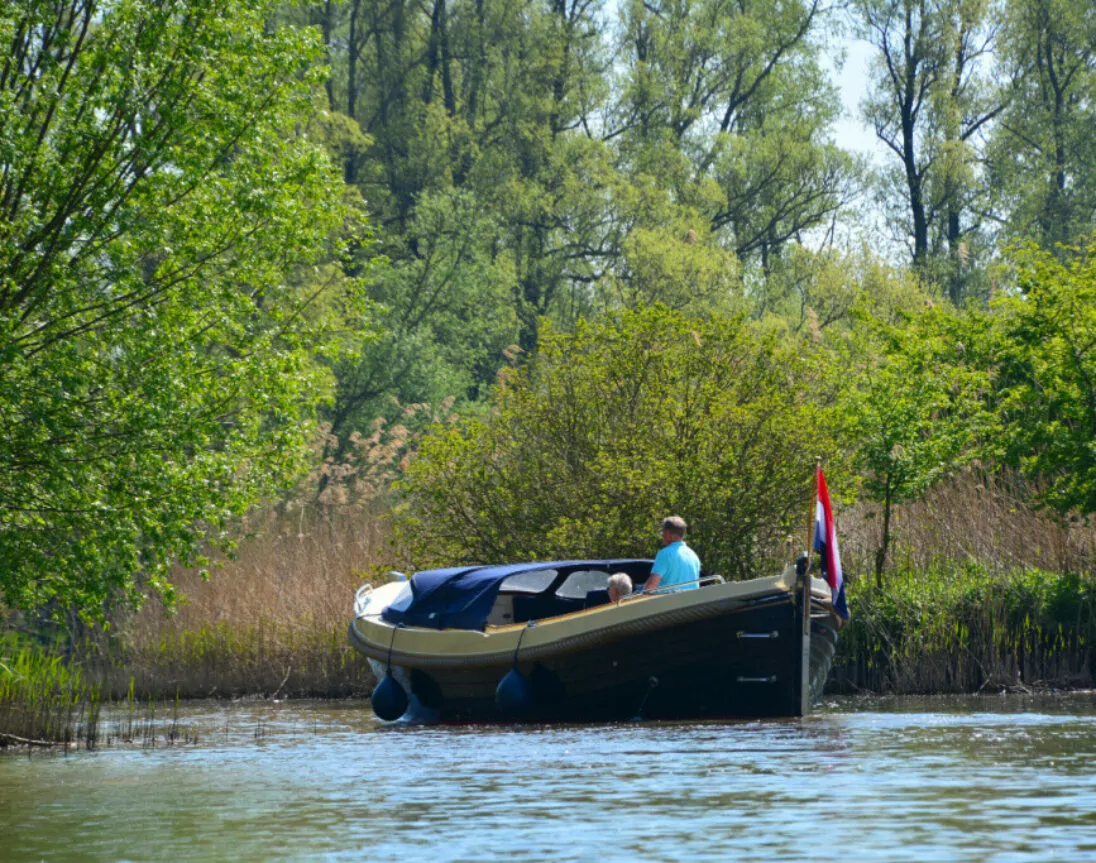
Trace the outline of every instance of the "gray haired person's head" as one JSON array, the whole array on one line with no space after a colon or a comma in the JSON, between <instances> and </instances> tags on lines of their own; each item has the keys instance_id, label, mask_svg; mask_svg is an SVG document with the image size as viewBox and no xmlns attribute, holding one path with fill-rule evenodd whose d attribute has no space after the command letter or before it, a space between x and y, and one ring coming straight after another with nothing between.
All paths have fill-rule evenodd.
<instances>
[{"instance_id":1,"label":"gray haired person's head","mask_svg":"<svg viewBox=\"0 0 1096 863\"><path fill-rule=\"evenodd\" d=\"M625 573L619 572L611 575L608 580L607 586L611 599L618 599L631 593L633 586L632 579Z\"/></svg>"},{"instance_id":2,"label":"gray haired person's head","mask_svg":"<svg viewBox=\"0 0 1096 863\"><path fill-rule=\"evenodd\" d=\"M687 526L685 520L678 516L671 516L663 519L661 530L664 532L668 532L682 540L686 536Z\"/></svg>"}]
</instances>

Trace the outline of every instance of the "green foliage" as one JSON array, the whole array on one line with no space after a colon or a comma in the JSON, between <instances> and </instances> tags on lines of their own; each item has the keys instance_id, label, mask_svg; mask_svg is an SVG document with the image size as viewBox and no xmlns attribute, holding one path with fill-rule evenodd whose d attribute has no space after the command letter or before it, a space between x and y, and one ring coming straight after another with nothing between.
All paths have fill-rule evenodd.
<instances>
[{"instance_id":1,"label":"green foliage","mask_svg":"<svg viewBox=\"0 0 1096 863\"><path fill-rule=\"evenodd\" d=\"M681 513L691 525L689 538L708 570L740 578L779 567L782 541L789 531L801 531L809 514L814 456L834 446L812 398L819 371L802 352L753 334L740 318L689 319L658 306L644 311L623 313L618 323L580 324L573 335L550 332L529 368L507 377L488 417L439 430L424 442L402 485L406 503L398 516L416 564L591 556L650 556L657 547L658 519L672 512Z\"/></svg>"},{"instance_id":2,"label":"green foliage","mask_svg":"<svg viewBox=\"0 0 1096 863\"><path fill-rule=\"evenodd\" d=\"M872 76L872 89L863 111L891 158L878 183L878 197L901 242L909 249L912 265L925 278L942 285L953 303L961 306L967 298L985 298L978 263L987 250L985 220L989 188L979 176L985 128L1001 110L1001 96L991 77L992 49L998 23L994 0L856 0L850 5L857 33L877 50Z\"/></svg>"},{"instance_id":3,"label":"green foliage","mask_svg":"<svg viewBox=\"0 0 1096 863\"><path fill-rule=\"evenodd\" d=\"M1074 244L1096 228L1096 136L1092 135L1096 116L1096 23L1088 6L1063 0L1010 0L1006 4L1000 58L1009 101L1000 123L995 126L989 153L990 174L987 179L994 190L998 213L1006 221L1006 236L1015 241L1033 240L1049 250L1059 243Z\"/></svg>"},{"instance_id":4,"label":"green foliage","mask_svg":"<svg viewBox=\"0 0 1096 863\"><path fill-rule=\"evenodd\" d=\"M1096 335L1096 242L1084 247L1059 251L1070 254L1065 264L1051 253L1028 245L1011 255L1017 272L1017 291L1001 295L995 307L993 360L998 364L998 397L1007 435L1005 458L1041 484L1043 501L1061 515L1096 513Z\"/></svg>"},{"instance_id":5,"label":"green foliage","mask_svg":"<svg viewBox=\"0 0 1096 863\"><path fill-rule=\"evenodd\" d=\"M1096 583L1091 574L1055 573L1031 569L995 573L973 563L964 567L894 572L885 590L866 581L854 582L849 589L850 621L839 642L834 681L838 687L852 683L876 692L925 693L977 691L987 687L1004 688L1036 684L1092 686L1091 652L1096 636Z\"/></svg>"},{"instance_id":6,"label":"green foliage","mask_svg":"<svg viewBox=\"0 0 1096 863\"><path fill-rule=\"evenodd\" d=\"M840 101L819 66L820 50L816 35L828 19L829 5L821 2L775 2L771 0L642 3L622 3L622 56L627 67L614 107L621 157L631 183L650 178L679 206L693 207L704 217L713 233L743 261L760 262L765 268L802 232L825 223L852 195L857 178L852 159L827 141L823 129L837 117Z\"/></svg>"},{"instance_id":7,"label":"green foliage","mask_svg":"<svg viewBox=\"0 0 1096 863\"><path fill-rule=\"evenodd\" d=\"M360 186L389 232L382 247L396 270L430 274L429 295L438 297L441 308L474 303L481 294L473 278L445 281L432 271L434 250L421 248L441 204L452 207L441 240L480 269L492 270L487 283L494 287L503 276L507 293L500 316L464 319L496 350L478 353L471 367L473 388L491 381L501 362L497 346L518 342L527 352L536 346L538 321L541 315L564 313L571 303L585 300L582 286L601 275L620 228L605 213L616 176L606 144L579 132L605 95L602 41L594 37L603 19L596 4L559 5L537 2L456 2L415 5L396 0L385 4L326 4L324 25L353 43L349 50L332 49L338 67L331 88L333 103L370 131L372 144L348 159L346 177ZM423 326L420 343L432 340L432 314L415 320ZM397 320L403 315L399 300L386 284L379 289L392 299ZM416 401L433 396L427 390L412 393L408 385L402 399ZM468 341L465 331L455 332L457 344Z\"/></svg>"},{"instance_id":8,"label":"green foliage","mask_svg":"<svg viewBox=\"0 0 1096 863\"><path fill-rule=\"evenodd\" d=\"M990 381L988 367L978 361L972 341L977 328L961 315L933 307L901 323L890 326L868 317L846 343L845 363L856 371L847 378L839 413L846 423L848 438L854 448L853 462L869 498L883 506L883 538L876 555L876 578L881 581L890 539L890 518L893 505L914 498L979 454L981 444L993 439L997 431L996 418L988 408Z\"/></svg>"},{"instance_id":9,"label":"green foliage","mask_svg":"<svg viewBox=\"0 0 1096 863\"><path fill-rule=\"evenodd\" d=\"M448 398L475 399L479 388L492 381L502 354L518 338L518 320L509 298L514 273L511 259L505 255L491 256L485 252L497 230L496 222L477 210L473 197L457 190L423 193L405 234L386 243L392 261L386 266L378 267L370 279L370 294L376 302L375 329L356 331L360 340L355 351L342 353L330 364L339 382L335 400L323 413L337 442L332 448L344 456L351 433L366 429L377 417L396 418L404 405L424 402L436 405Z\"/></svg>"},{"instance_id":10,"label":"green foliage","mask_svg":"<svg viewBox=\"0 0 1096 863\"><path fill-rule=\"evenodd\" d=\"M12 633L0 635L0 748L30 741L37 743L57 743L84 742L91 747L96 740L100 701L99 687L88 683L78 667L37 645L29 643Z\"/></svg>"},{"instance_id":11,"label":"green foliage","mask_svg":"<svg viewBox=\"0 0 1096 863\"><path fill-rule=\"evenodd\" d=\"M910 271L891 266L866 247L846 253L834 248L813 250L800 246L788 249L762 285L749 285L750 305L754 316L795 333L806 333L816 340L829 328L846 329L865 317L891 323L922 308L929 299L919 279Z\"/></svg>"},{"instance_id":12,"label":"green foliage","mask_svg":"<svg viewBox=\"0 0 1096 863\"><path fill-rule=\"evenodd\" d=\"M637 227L625 240L623 246L624 271L618 279L614 305L621 308L636 309L658 303L693 316L730 312L742 304L738 265L734 255L708 242L699 242L696 234L678 225L678 229Z\"/></svg>"},{"instance_id":13,"label":"green foliage","mask_svg":"<svg viewBox=\"0 0 1096 863\"><path fill-rule=\"evenodd\" d=\"M338 369L339 403L329 416L340 440L394 395L404 405L455 396L459 403L483 398L512 343L529 355L537 348L542 317L568 329L579 319L655 301L692 313L738 308L742 265L772 264L807 231L828 221L855 191L854 161L827 140L826 128L840 114L836 91L826 82L817 35L830 7L814 2L600 3L549 3L542 0L436 0L422 5L396 0L373 4L346 2L282 6L281 19L319 27L332 65L326 88L331 108L346 113L369 137L331 134L349 182L360 188L384 228L378 242L393 266L374 286L374 297L388 308L385 338L361 345L361 361ZM466 277L446 279L452 261ZM481 312L473 317L453 312L473 307Z\"/></svg>"},{"instance_id":14,"label":"green foliage","mask_svg":"<svg viewBox=\"0 0 1096 863\"><path fill-rule=\"evenodd\" d=\"M354 310L354 283L339 277L302 278L297 268L337 257L332 236L357 234L353 214L323 153L302 134L313 108L315 41L310 32L266 27L267 4L205 0L166 3L17 0L0 8L0 40L12 49L0 62L0 550L0 589L7 604L23 608L78 608L93 618L119 600L135 603L147 592L173 598L165 573L175 559L191 559L202 539L225 540L228 520L299 471L308 441L310 408L330 383L310 357L330 318L322 309Z\"/></svg>"}]
</instances>

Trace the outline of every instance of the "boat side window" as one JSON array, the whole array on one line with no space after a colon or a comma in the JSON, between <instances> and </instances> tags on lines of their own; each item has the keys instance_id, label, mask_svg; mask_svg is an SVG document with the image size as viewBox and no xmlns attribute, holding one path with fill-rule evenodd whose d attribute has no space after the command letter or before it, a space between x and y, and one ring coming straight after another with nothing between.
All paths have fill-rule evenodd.
<instances>
[{"instance_id":1,"label":"boat side window","mask_svg":"<svg viewBox=\"0 0 1096 863\"><path fill-rule=\"evenodd\" d=\"M544 569L518 573L503 580L499 588L500 592L513 593L540 593L548 589L558 575L558 569Z\"/></svg>"},{"instance_id":2,"label":"boat side window","mask_svg":"<svg viewBox=\"0 0 1096 863\"><path fill-rule=\"evenodd\" d=\"M555 593L560 598L584 600L590 591L606 589L608 583L609 573L603 570L577 570L570 573Z\"/></svg>"}]
</instances>

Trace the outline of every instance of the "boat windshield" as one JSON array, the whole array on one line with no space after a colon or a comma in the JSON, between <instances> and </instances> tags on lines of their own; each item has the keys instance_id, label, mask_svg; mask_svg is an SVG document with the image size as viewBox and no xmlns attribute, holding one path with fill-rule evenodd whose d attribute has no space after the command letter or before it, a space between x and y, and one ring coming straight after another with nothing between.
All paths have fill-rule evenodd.
<instances>
[{"instance_id":1,"label":"boat windshield","mask_svg":"<svg viewBox=\"0 0 1096 863\"><path fill-rule=\"evenodd\" d=\"M519 573L506 578L500 585L499 592L520 593L540 593L546 590L553 582L558 574L558 569L543 569Z\"/></svg>"},{"instance_id":2,"label":"boat windshield","mask_svg":"<svg viewBox=\"0 0 1096 863\"><path fill-rule=\"evenodd\" d=\"M609 573L603 570L584 569L572 572L557 590L556 595L563 598L574 599L585 599L590 591L603 590L607 587Z\"/></svg>"}]
</instances>

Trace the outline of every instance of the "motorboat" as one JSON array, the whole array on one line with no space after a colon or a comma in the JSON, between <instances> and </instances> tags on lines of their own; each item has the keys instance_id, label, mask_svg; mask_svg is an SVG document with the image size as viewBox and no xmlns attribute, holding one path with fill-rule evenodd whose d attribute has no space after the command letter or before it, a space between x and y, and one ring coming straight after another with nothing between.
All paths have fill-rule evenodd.
<instances>
[{"instance_id":1,"label":"motorboat","mask_svg":"<svg viewBox=\"0 0 1096 863\"><path fill-rule=\"evenodd\" d=\"M716 718L800 717L808 712L819 697L832 663L842 618L835 609L829 583L809 575L805 556L775 575L731 582L715 574L666 590L638 590L610 602L607 586L610 575L623 571L636 586L646 583L653 561L641 559L573 560L456 567L421 571L409 577L393 572L389 583L359 589L348 634L352 645L370 660L379 682L373 694L373 709L383 720L466 721L605 721Z\"/></svg>"}]
</instances>

